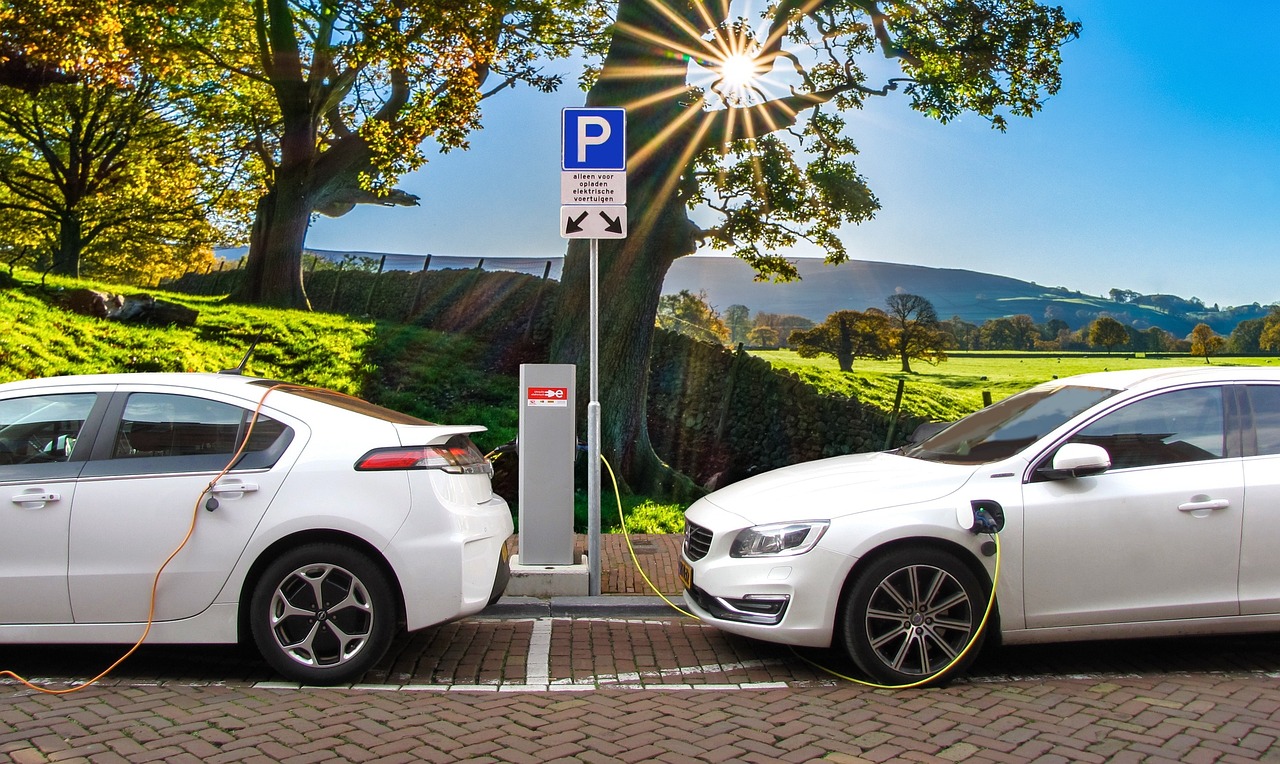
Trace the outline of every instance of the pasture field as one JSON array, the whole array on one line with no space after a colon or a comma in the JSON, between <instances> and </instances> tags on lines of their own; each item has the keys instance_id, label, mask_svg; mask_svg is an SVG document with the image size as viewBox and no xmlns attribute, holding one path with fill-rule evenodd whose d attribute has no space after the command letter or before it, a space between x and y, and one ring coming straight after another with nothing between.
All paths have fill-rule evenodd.
<instances>
[{"instance_id":1,"label":"pasture field","mask_svg":"<svg viewBox=\"0 0 1280 764\"><path fill-rule=\"evenodd\" d=\"M906 414L938 421L949 421L981 408L984 390L996 401L1044 381L1088 372L1142 368L1165 368L1204 365L1204 359L1183 354L1148 355L1116 352L1110 355L1095 353L955 353L936 366L920 361L912 361L912 374L901 373L898 360L877 361L856 359L851 373L842 373L831 356L807 359L790 350L752 351L754 355L770 362L775 368L792 372L809 384L826 393L855 396L869 405L891 412L899 378L906 380L901 410ZM1270 365L1280 362L1276 358L1231 356L1210 358L1213 365Z\"/></svg>"}]
</instances>

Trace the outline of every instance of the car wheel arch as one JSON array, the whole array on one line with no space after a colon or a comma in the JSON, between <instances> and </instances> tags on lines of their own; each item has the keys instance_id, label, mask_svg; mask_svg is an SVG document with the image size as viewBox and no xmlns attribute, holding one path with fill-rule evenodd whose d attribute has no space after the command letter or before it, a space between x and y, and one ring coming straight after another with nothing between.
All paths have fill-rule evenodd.
<instances>
[{"instance_id":1,"label":"car wheel arch","mask_svg":"<svg viewBox=\"0 0 1280 764\"><path fill-rule=\"evenodd\" d=\"M259 554L242 582L237 607L238 641L243 644L252 644L249 607L254 591L268 566L287 550L311 544L335 544L349 548L364 555L375 564L392 584L392 594L397 611L397 623L403 625L406 619L405 598L402 585L394 569L382 553L363 539L342 531L323 529L313 529L295 533L278 539Z\"/></svg>"},{"instance_id":2,"label":"car wheel arch","mask_svg":"<svg viewBox=\"0 0 1280 764\"><path fill-rule=\"evenodd\" d=\"M845 621L845 610L850 591L864 571L881 558L900 551L915 549L931 549L951 555L967 567L977 578L981 585L990 591L992 583L991 575L972 550L949 540L936 537L920 536L895 539L884 543L861 556L852 567L842 583L832 633L832 646L837 645L841 638L839 631ZM986 629L987 639L994 640L993 644L998 644L1000 637L999 598L992 607L990 619Z\"/></svg>"}]
</instances>

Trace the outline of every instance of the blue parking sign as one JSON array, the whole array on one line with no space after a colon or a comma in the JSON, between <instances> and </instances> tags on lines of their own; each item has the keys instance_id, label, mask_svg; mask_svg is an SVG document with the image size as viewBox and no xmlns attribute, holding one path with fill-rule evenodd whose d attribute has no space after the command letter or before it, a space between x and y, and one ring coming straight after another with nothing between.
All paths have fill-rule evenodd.
<instances>
[{"instance_id":1,"label":"blue parking sign","mask_svg":"<svg viewBox=\"0 0 1280 764\"><path fill-rule=\"evenodd\" d=\"M578 108L563 108L562 115L562 170L621 172L626 170L625 119L625 108Z\"/></svg>"}]
</instances>

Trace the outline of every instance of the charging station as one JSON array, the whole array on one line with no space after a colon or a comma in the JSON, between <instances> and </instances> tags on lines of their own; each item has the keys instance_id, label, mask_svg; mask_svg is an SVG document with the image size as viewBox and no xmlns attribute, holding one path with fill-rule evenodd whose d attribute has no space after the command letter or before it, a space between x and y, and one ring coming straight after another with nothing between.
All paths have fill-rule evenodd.
<instances>
[{"instance_id":1,"label":"charging station","mask_svg":"<svg viewBox=\"0 0 1280 764\"><path fill-rule=\"evenodd\" d=\"M522 364L519 373L518 496L519 507L518 552L511 560L512 576L507 588L507 594L538 596L588 594L588 568L574 556L574 463L577 451L575 393L576 366L571 364Z\"/></svg>"}]
</instances>

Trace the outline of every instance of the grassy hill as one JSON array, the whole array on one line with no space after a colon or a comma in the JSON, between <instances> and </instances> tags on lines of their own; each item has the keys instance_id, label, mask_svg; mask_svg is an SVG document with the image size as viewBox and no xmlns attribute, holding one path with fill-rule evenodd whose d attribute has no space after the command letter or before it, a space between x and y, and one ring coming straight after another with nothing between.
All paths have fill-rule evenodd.
<instances>
[{"instance_id":1,"label":"grassy hill","mask_svg":"<svg viewBox=\"0 0 1280 764\"><path fill-rule=\"evenodd\" d=\"M325 387L361 396L431 421L483 424L491 429L475 439L485 449L514 438L517 425L516 398L517 380L485 369L473 342L465 337L406 325L316 312L276 310L222 303L220 298L147 290L150 295L200 311L195 327L153 327L127 324L71 313L59 304L70 289L85 287L111 293L133 293L134 288L49 277L43 287L35 277L21 275L16 284L0 290L0 382L43 376L144 371L214 371L235 366L255 339L258 343L246 370L257 376Z\"/></svg>"},{"instance_id":2,"label":"grassy hill","mask_svg":"<svg viewBox=\"0 0 1280 764\"><path fill-rule=\"evenodd\" d=\"M814 259L796 260L802 281L782 284L753 281L754 271L743 261L730 257L693 256L677 259L664 281L663 293L706 290L710 303L722 311L733 303L747 306L751 311L800 315L819 323L836 310L849 309L884 308L886 298L898 290L930 299L940 318L959 317L976 325L997 317L1027 314L1038 324L1057 317L1077 330L1105 313L1138 330L1156 326L1183 338L1197 324L1203 322L1225 336L1242 320L1265 316L1270 311L1259 304L1216 310L1172 296L1142 296L1134 302L1120 303L1104 297L1091 296L1063 287L1048 287L1012 278L960 269L947 269L866 261L851 261L832 267ZM1260 295L1266 301L1275 295Z\"/></svg>"}]
</instances>

